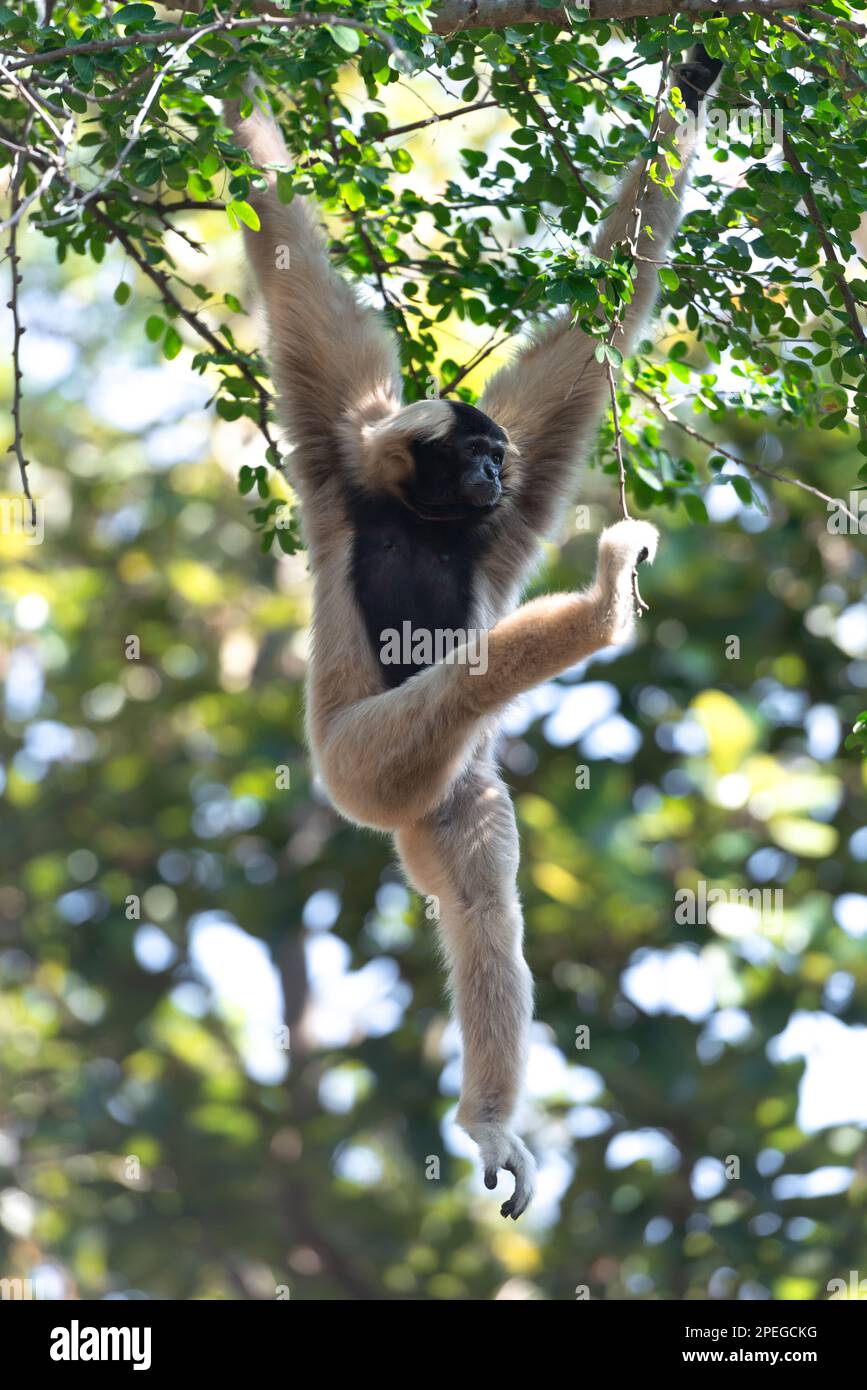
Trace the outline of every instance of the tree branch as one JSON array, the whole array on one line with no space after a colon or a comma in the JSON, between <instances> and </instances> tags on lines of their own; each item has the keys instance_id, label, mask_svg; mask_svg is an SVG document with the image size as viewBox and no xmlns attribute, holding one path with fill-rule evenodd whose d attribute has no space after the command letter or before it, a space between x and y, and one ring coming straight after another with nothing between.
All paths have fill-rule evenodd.
<instances>
[{"instance_id":1,"label":"tree branch","mask_svg":"<svg viewBox=\"0 0 867 1390\"><path fill-rule=\"evenodd\" d=\"M810 10L830 23L859 34L867 34L867 27L831 14L809 0L590 0L589 13L593 19L617 21L687 14L726 15L759 14L773 17L777 11L797 12ZM434 33L447 35L460 30L481 28L498 29L517 24L545 23L564 28L570 27L569 7L546 8L536 0L440 0L432 19Z\"/></svg>"},{"instance_id":2,"label":"tree branch","mask_svg":"<svg viewBox=\"0 0 867 1390\"><path fill-rule=\"evenodd\" d=\"M742 459L699 432L673 414L671 409L658 400L652 393L633 380L632 384L635 390L648 401L667 423L675 426L694 440L739 466L764 477L786 485L796 487L815 496L824 502L838 507L847 517L858 525L858 518L838 499L833 499L819 489L796 478L786 475L781 475L751 461Z\"/></svg>"},{"instance_id":3,"label":"tree branch","mask_svg":"<svg viewBox=\"0 0 867 1390\"><path fill-rule=\"evenodd\" d=\"M397 51L393 38L375 25L351 19L341 15L299 13L291 16L270 13L266 6L256 18L238 19L230 18L194 29L184 26L147 33L137 31L107 39L69 45L59 49L21 57L9 66L14 70L52 65L65 59L112 51L128 47L156 47L180 41L192 42L215 33L234 34L254 31L266 25L276 28L293 30L325 27L332 25L354 29L378 40L391 52Z\"/></svg>"}]
</instances>

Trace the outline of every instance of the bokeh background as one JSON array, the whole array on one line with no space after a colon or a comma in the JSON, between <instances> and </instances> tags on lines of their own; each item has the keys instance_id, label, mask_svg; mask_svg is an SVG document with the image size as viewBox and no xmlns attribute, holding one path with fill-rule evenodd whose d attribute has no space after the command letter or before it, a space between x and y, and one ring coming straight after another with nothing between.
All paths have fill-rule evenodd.
<instances>
[{"instance_id":1,"label":"bokeh background","mask_svg":"<svg viewBox=\"0 0 867 1390\"><path fill-rule=\"evenodd\" d=\"M631 646L553 681L514 707L502 751L523 837L522 889L538 1000L524 1129L540 1158L540 1195L520 1224L503 1223L475 1168L473 1147L453 1125L460 1061L426 906L403 887L386 839L342 825L313 779L304 746L302 690L311 596L304 555L262 554L236 472L261 461L261 444L239 423L215 419L187 351L166 363L146 337L147 292L122 308L112 301L123 260L52 262L37 236L24 236L26 432L46 538L2 535L0 822L0 1272L51 1298L484 1300L499 1299L819 1299L867 1274L867 783L864 760L841 743L867 699L867 616L864 537L836 534L821 501L790 488L764 493L769 515L744 506L725 476L706 491L709 529L673 516L645 592L653 607ZM781 434L758 418L719 436L729 451L846 497L860 462L840 435ZM612 480L589 468L581 501L534 587L575 587L591 576L596 533L617 511ZM208 248L204 260L176 238L172 250L195 277L242 285L240 240L218 213L189 220ZM734 899L693 924L676 921L676 892L708 888L781 890L782 912L762 915ZM483 112L413 146L433 184L453 165L453 147L496 136L496 116ZM443 325L443 351L478 344L472 324ZM402 89L393 113L410 121L428 108ZM4 354L0 382L6 401L12 384Z\"/></svg>"}]
</instances>

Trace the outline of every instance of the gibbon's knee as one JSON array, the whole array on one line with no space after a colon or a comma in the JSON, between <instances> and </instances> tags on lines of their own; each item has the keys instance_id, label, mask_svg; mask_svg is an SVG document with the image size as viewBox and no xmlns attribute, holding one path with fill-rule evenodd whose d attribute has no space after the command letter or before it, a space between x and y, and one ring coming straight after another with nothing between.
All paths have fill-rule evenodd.
<instances>
[{"instance_id":1,"label":"gibbon's knee","mask_svg":"<svg viewBox=\"0 0 867 1390\"><path fill-rule=\"evenodd\" d=\"M519 860L519 843L514 813L508 791L495 775L486 775L471 767L457 780L437 808L422 820L402 826L395 837L400 858L411 885L425 896L433 895L442 900L447 916L468 920L475 910L492 908L503 917L504 930L508 932L507 905L517 903L515 884ZM443 929L448 944L448 924Z\"/></svg>"},{"instance_id":2,"label":"gibbon's knee","mask_svg":"<svg viewBox=\"0 0 867 1390\"><path fill-rule=\"evenodd\" d=\"M338 809L360 824L391 831L422 820L444 802L472 756L486 723L471 709L463 690L462 667L441 663L418 674L398 688L364 699L341 711L316 737L317 763Z\"/></svg>"},{"instance_id":3,"label":"gibbon's knee","mask_svg":"<svg viewBox=\"0 0 867 1390\"><path fill-rule=\"evenodd\" d=\"M440 747L433 732L414 738L393 733L383 738L370 736L366 721L355 722L351 715L343 717L339 728L318 747L317 760L321 774L335 805L345 816L363 826L393 832L421 821L445 799L467 755L465 747L461 746L447 751Z\"/></svg>"}]
</instances>

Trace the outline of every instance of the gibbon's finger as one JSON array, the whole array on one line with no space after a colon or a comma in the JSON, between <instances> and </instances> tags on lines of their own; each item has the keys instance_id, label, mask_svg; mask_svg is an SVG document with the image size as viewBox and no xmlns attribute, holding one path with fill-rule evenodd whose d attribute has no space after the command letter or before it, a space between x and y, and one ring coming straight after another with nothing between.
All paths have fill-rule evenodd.
<instances>
[{"instance_id":1,"label":"gibbon's finger","mask_svg":"<svg viewBox=\"0 0 867 1390\"><path fill-rule=\"evenodd\" d=\"M489 1190L495 1189L498 1183L498 1172L496 1168L490 1168L485 1170L484 1179L485 1187Z\"/></svg>"},{"instance_id":2,"label":"gibbon's finger","mask_svg":"<svg viewBox=\"0 0 867 1390\"><path fill-rule=\"evenodd\" d=\"M648 547L643 547L636 558L636 565L639 565L647 561L649 554Z\"/></svg>"},{"instance_id":3,"label":"gibbon's finger","mask_svg":"<svg viewBox=\"0 0 867 1390\"><path fill-rule=\"evenodd\" d=\"M507 1162L504 1166L505 1171L509 1172L514 1177L515 1185L512 1196L503 1203L500 1209L500 1215L506 1219L513 1214L519 1186L519 1177L514 1164Z\"/></svg>"},{"instance_id":4,"label":"gibbon's finger","mask_svg":"<svg viewBox=\"0 0 867 1390\"><path fill-rule=\"evenodd\" d=\"M522 1177L512 1164L507 1164L505 1169L515 1176L515 1188L512 1196L503 1203L500 1210L501 1216L505 1219L511 1218L516 1221L523 1213L529 1204L532 1194L532 1188L523 1184Z\"/></svg>"}]
</instances>

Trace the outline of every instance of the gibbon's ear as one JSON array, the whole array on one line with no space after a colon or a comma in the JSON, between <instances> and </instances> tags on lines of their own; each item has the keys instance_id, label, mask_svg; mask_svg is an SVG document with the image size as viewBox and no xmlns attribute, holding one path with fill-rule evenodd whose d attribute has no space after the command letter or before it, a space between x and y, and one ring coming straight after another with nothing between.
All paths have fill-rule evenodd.
<instances>
[{"instance_id":1,"label":"gibbon's ear","mask_svg":"<svg viewBox=\"0 0 867 1390\"><path fill-rule=\"evenodd\" d=\"M449 402L439 399L412 403L377 421L362 426L359 432L359 445L351 466L352 482L365 490L397 493L412 474L414 467L411 445L414 441L446 440L454 428L454 416Z\"/></svg>"}]
</instances>

